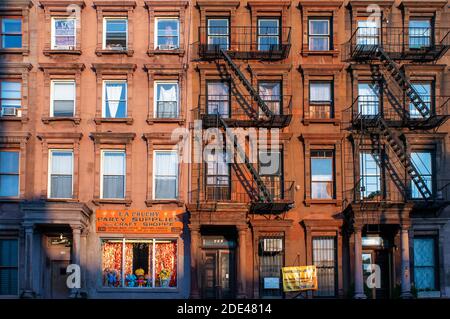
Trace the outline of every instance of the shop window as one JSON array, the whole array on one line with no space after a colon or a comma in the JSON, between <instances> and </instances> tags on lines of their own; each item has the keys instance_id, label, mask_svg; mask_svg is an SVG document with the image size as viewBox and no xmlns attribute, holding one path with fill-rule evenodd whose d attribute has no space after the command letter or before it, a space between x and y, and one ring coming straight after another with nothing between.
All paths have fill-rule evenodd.
<instances>
[{"instance_id":1,"label":"shop window","mask_svg":"<svg viewBox=\"0 0 450 319\"><path fill-rule=\"evenodd\" d=\"M432 111L432 100L434 97L432 91L432 83L430 82L414 82L416 83L412 83L412 86L418 94L427 107L430 113L426 116L428 117ZM424 117L419 111L415 105L411 102L410 102L409 106L410 118L417 119L423 119Z\"/></svg>"},{"instance_id":2,"label":"shop window","mask_svg":"<svg viewBox=\"0 0 450 319\"><path fill-rule=\"evenodd\" d=\"M309 42L309 51L328 51L333 48L331 48L331 40L330 19L318 18L310 18L309 21L309 32L308 36Z\"/></svg>"},{"instance_id":3,"label":"shop window","mask_svg":"<svg viewBox=\"0 0 450 319\"><path fill-rule=\"evenodd\" d=\"M381 170L379 164L372 153L368 152L360 152L360 192L362 198L371 199L375 199L381 195Z\"/></svg>"},{"instance_id":4,"label":"shop window","mask_svg":"<svg viewBox=\"0 0 450 319\"><path fill-rule=\"evenodd\" d=\"M310 81L309 88L309 99L310 117L316 119L328 119L332 117L333 113L333 81Z\"/></svg>"},{"instance_id":5,"label":"shop window","mask_svg":"<svg viewBox=\"0 0 450 319\"><path fill-rule=\"evenodd\" d=\"M176 240L168 239L141 239L137 240L129 239L102 240L102 258L103 286L111 288L123 287L128 288L152 288L157 287L164 288L177 287L177 244Z\"/></svg>"},{"instance_id":6,"label":"shop window","mask_svg":"<svg viewBox=\"0 0 450 319\"><path fill-rule=\"evenodd\" d=\"M277 81L260 81L258 87L259 93L262 99L270 110L275 114L281 114L282 106L281 107L282 102L281 93L281 82ZM263 115L262 110L259 110L259 115Z\"/></svg>"},{"instance_id":7,"label":"shop window","mask_svg":"<svg viewBox=\"0 0 450 319\"><path fill-rule=\"evenodd\" d=\"M103 81L103 107L102 116L105 118L127 118L127 81Z\"/></svg>"},{"instance_id":8,"label":"shop window","mask_svg":"<svg viewBox=\"0 0 450 319\"><path fill-rule=\"evenodd\" d=\"M176 151L155 151L154 162L154 199L160 200L171 199L176 199L178 196L178 155Z\"/></svg>"},{"instance_id":9,"label":"shop window","mask_svg":"<svg viewBox=\"0 0 450 319\"><path fill-rule=\"evenodd\" d=\"M259 248L260 286L260 297L282 297L281 280L281 270L284 265L284 237L277 234L272 236L264 236L259 238Z\"/></svg>"},{"instance_id":10,"label":"shop window","mask_svg":"<svg viewBox=\"0 0 450 319\"><path fill-rule=\"evenodd\" d=\"M432 28L432 24L430 19L410 19L409 24L409 49L418 49L430 47L432 44L432 36L433 32Z\"/></svg>"},{"instance_id":11,"label":"shop window","mask_svg":"<svg viewBox=\"0 0 450 319\"><path fill-rule=\"evenodd\" d=\"M75 81L71 80L68 81L64 80L53 80L51 83L52 96L51 103L51 110L50 114L54 117L73 117L75 113L75 102L76 90Z\"/></svg>"},{"instance_id":12,"label":"shop window","mask_svg":"<svg viewBox=\"0 0 450 319\"><path fill-rule=\"evenodd\" d=\"M0 197L19 197L19 152L7 151L0 151Z\"/></svg>"},{"instance_id":13,"label":"shop window","mask_svg":"<svg viewBox=\"0 0 450 319\"><path fill-rule=\"evenodd\" d=\"M1 48L4 49L22 48L22 21L20 18L10 17L0 17L1 22L0 24L1 28L0 32L1 36Z\"/></svg>"},{"instance_id":14,"label":"shop window","mask_svg":"<svg viewBox=\"0 0 450 319\"><path fill-rule=\"evenodd\" d=\"M311 199L334 199L334 175L333 171L334 161L334 156L333 151L329 150L315 150L311 152Z\"/></svg>"},{"instance_id":15,"label":"shop window","mask_svg":"<svg viewBox=\"0 0 450 319\"><path fill-rule=\"evenodd\" d=\"M337 270L335 241L335 237L330 236L312 237L312 253L313 263L317 269L318 290L314 291L314 296L321 297L334 297L336 294L336 280Z\"/></svg>"},{"instance_id":16,"label":"shop window","mask_svg":"<svg viewBox=\"0 0 450 319\"><path fill-rule=\"evenodd\" d=\"M283 199L284 192L283 191L284 184L283 183L282 153L281 151L259 151L259 173L266 187L274 199Z\"/></svg>"},{"instance_id":17,"label":"shop window","mask_svg":"<svg viewBox=\"0 0 450 319\"><path fill-rule=\"evenodd\" d=\"M73 18L52 18L51 41L51 48L61 50L75 50L76 46L76 25L77 21Z\"/></svg>"},{"instance_id":18,"label":"shop window","mask_svg":"<svg viewBox=\"0 0 450 319\"><path fill-rule=\"evenodd\" d=\"M0 83L0 91L1 91L0 95L1 117L13 117L18 116L19 112L18 112L21 107L22 101L22 92L21 94L22 85L20 81L6 80L2 80Z\"/></svg>"},{"instance_id":19,"label":"shop window","mask_svg":"<svg viewBox=\"0 0 450 319\"><path fill-rule=\"evenodd\" d=\"M258 21L258 51L264 51L279 50L280 40L280 23L279 19L275 19L260 18Z\"/></svg>"},{"instance_id":20,"label":"shop window","mask_svg":"<svg viewBox=\"0 0 450 319\"><path fill-rule=\"evenodd\" d=\"M69 150L50 150L50 157L49 198L56 198L58 199L67 198L69 199L73 197L73 151Z\"/></svg>"},{"instance_id":21,"label":"shop window","mask_svg":"<svg viewBox=\"0 0 450 319\"><path fill-rule=\"evenodd\" d=\"M228 82L216 81L212 82L207 82L207 104L208 114L217 115L224 117L228 117L230 109L230 87Z\"/></svg>"},{"instance_id":22,"label":"shop window","mask_svg":"<svg viewBox=\"0 0 450 319\"><path fill-rule=\"evenodd\" d=\"M156 27L157 31L155 35L156 39L155 40L155 49L164 50L174 50L179 48L179 19L175 18L156 18Z\"/></svg>"},{"instance_id":23,"label":"shop window","mask_svg":"<svg viewBox=\"0 0 450 319\"><path fill-rule=\"evenodd\" d=\"M178 105L179 95L178 82L155 82L155 104L155 118L178 118Z\"/></svg>"},{"instance_id":24,"label":"shop window","mask_svg":"<svg viewBox=\"0 0 450 319\"><path fill-rule=\"evenodd\" d=\"M208 50L214 51L220 49L229 50L229 39L230 35L229 24L229 20L227 19L211 18L207 20L207 32Z\"/></svg>"},{"instance_id":25,"label":"shop window","mask_svg":"<svg viewBox=\"0 0 450 319\"><path fill-rule=\"evenodd\" d=\"M103 199L125 199L125 177L126 167L125 169L126 162L125 155L125 151L102 151L102 169L101 186L102 190L101 193Z\"/></svg>"},{"instance_id":26,"label":"shop window","mask_svg":"<svg viewBox=\"0 0 450 319\"><path fill-rule=\"evenodd\" d=\"M0 296L18 295L18 239L6 239L0 238Z\"/></svg>"},{"instance_id":27,"label":"shop window","mask_svg":"<svg viewBox=\"0 0 450 319\"><path fill-rule=\"evenodd\" d=\"M103 49L110 50L123 50L121 51L127 50L128 36L128 20L125 18L105 18L103 27L104 33L103 45Z\"/></svg>"},{"instance_id":28,"label":"shop window","mask_svg":"<svg viewBox=\"0 0 450 319\"><path fill-rule=\"evenodd\" d=\"M414 278L415 288L419 291L434 290L438 290L438 267L437 260L436 239L433 237L424 236L414 237Z\"/></svg>"},{"instance_id":29,"label":"shop window","mask_svg":"<svg viewBox=\"0 0 450 319\"><path fill-rule=\"evenodd\" d=\"M433 190L433 176L432 172L433 172L432 162L433 158L431 152L422 151L420 152L411 152L411 161L417 170L420 176L425 183L428 188L432 193ZM423 197L415 183L411 180L411 186L412 198L419 199Z\"/></svg>"}]
</instances>

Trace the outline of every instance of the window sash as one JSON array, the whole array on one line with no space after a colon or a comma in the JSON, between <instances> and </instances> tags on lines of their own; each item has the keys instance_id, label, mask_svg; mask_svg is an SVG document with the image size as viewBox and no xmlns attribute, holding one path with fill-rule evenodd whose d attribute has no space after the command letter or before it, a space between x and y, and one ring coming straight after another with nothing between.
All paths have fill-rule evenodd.
<instances>
[{"instance_id":1,"label":"window sash","mask_svg":"<svg viewBox=\"0 0 450 319\"><path fill-rule=\"evenodd\" d=\"M19 197L20 187L20 180L19 178L20 174L20 153L11 151L0 151L0 197ZM12 188L11 184L17 186ZM7 159L9 163L5 163Z\"/></svg>"},{"instance_id":2,"label":"window sash","mask_svg":"<svg viewBox=\"0 0 450 319\"><path fill-rule=\"evenodd\" d=\"M156 18L156 24L155 41L155 49L166 50L171 50L178 49L180 45L179 43L180 25L179 19L175 18ZM168 31L160 29L160 23L169 21L176 21L176 29L171 31L173 32L168 34ZM176 41L170 41L173 43L168 43L171 39ZM169 46L166 48L162 47L164 46ZM167 39L169 41L163 41Z\"/></svg>"},{"instance_id":3,"label":"window sash","mask_svg":"<svg viewBox=\"0 0 450 319\"><path fill-rule=\"evenodd\" d=\"M23 23L21 18L17 17L4 17L0 18L0 30L1 44L1 48L8 49L18 49L23 47L22 39L23 34L22 36ZM10 31L4 29L6 29L5 22L7 21L19 21L20 23L20 31ZM20 41L20 45L8 45L7 43L8 39L13 39L18 40Z\"/></svg>"},{"instance_id":4,"label":"window sash","mask_svg":"<svg viewBox=\"0 0 450 319\"><path fill-rule=\"evenodd\" d=\"M52 49L68 49L76 46L76 38L77 20L73 18L52 18L52 28L51 32L52 32L51 38L52 42L51 45ZM59 23L63 24L65 21L66 25L73 23L73 28L63 29L58 29L57 24ZM59 44L58 38L60 40L65 40L66 44ZM60 34L58 34L58 30L60 30Z\"/></svg>"},{"instance_id":5,"label":"window sash","mask_svg":"<svg viewBox=\"0 0 450 319\"><path fill-rule=\"evenodd\" d=\"M108 199L125 199L126 181L126 155L125 151L102 151L102 158L101 181L101 198ZM106 159L110 157L109 161L112 162L114 157L117 162L115 163L109 163L107 167ZM118 167L110 167L111 164L115 166L118 165Z\"/></svg>"},{"instance_id":6,"label":"window sash","mask_svg":"<svg viewBox=\"0 0 450 319\"><path fill-rule=\"evenodd\" d=\"M128 47L128 18L104 18L103 33L103 49L114 50L126 50ZM114 23L118 24L119 23L123 23L125 27L125 30L108 30L108 25ZM124 42L123 45L119 42ZM120 43L114 43L118 42Z\"/></svg>"},{"instance_id":7,"label":"window sash","mask_svg":"<svg viewBox=\"0 0 450 319\"><path fill-rule=\"evenodd\" d=\"M363 198L369 198L373 196L380 195L381 191L382 177L381 169L374 157L370 152L360 152L360 173L361 189L360 193Z\"/></svg>"},{"instance_id":8,"label":"window sash","mask_svg":"<svg viewBox=\"0 0 450 319\"><path fill-rule=\"evenodd\" d=\"M52 90L51 111L51 116L56 117L73 117L75 113L75 104L76 86L75 81L66 81L56 80L51 83Z\"/></svg>"},{"instance_id":9,"label":"window sash","mask_svg":"<svg viewBox=\"0 0 450 319\"><path fill-rule=\"evenodd\" d=\"M229 27L229 19L207 19L207 32L208 44L208 48L213 49L217 46L227 50L229 47L229 36L230 32ZM226 21L226 25L222 26L211 26L211 22L215 21Z\"/></svg>"},{"instance_id":10,"label":"window sash","mask_svg":"<svg viewBox=\"0 0 450 319\"><path fill-rule=\"evenodd\" d=\"M309 102L311 103L315 103L319 104L324 103L328 103L326 104L332 103L333 97L333 89L332 82L330 81L311 81L309 87Z\"/></svg>"},{"instance_id":11,"label":"window sash","mask_svg":"<svg viewBox=\"0 0 450 319\"><path fill-rule=\"evenodd\" d=\"M115 80L105 80L103 83L103 94L102 101L103 99L102 118L127 118L127 108L128 90L127 81L125 80L113 81ZM113 89L116 88L116 90Z\"/></svg>"},{"instance_id":12,"label":"window sash","mask_svg":"<svg viewBox=\"0 0 450 319\"><path fill-rule=\"evenodd\" d=\"M154 116L157 118L178 118L179 93L179 89L178 82L155 82L154 98L155 102L154 112L155 112ZM164 86L170 86L170 89L166 90L165 91Z\"/></svg>"},{"instance_id":13,"label":"window sash","mask_svg":"<svg viewBox=\"0 0 450 319\"><path fill-rule=\"evenodd\" d=\"M334 153L331 151L312 151L310 160L311 162L311 199L334 199ZM316 171L326 168L325 173Z\"/></svg>"},{"instance_id":14,"label":"window sash","mask_svg":"<svg viewBox=\"0 0 450 319\"><path fill-rule=\"evenodd\" d=\"M49 160L50 171L49 180L49 198L73 198L73 151L61 150L51 150ZM58 164L58 157L60 162ZM70 158L67 156L70 155Z\"/></svg>"},{"instance_id":15,"label":"window sash","mask_svg":"<svg viewBox=\"0 0 450 319\"><path fill-rule=\"evenodd\" d=\"M178 153L175 151L155 151L154 156L154 169L153 167L154 174L153 179L154 199L178 199Z\"/></svg>"},{"instance_id":16,"label":"window sash","mask_svg":"<svg viewBox=\"0 0 450 319\"><path fill-rule=\"evenodd\" d=\"M8 80L0 81L0 107L13 107L20 108L22 101L22 86L21 81ZM14 86L18 86L15 89ZM8 90L7 87L11 87Z\"/></svg>"}]
</instances>

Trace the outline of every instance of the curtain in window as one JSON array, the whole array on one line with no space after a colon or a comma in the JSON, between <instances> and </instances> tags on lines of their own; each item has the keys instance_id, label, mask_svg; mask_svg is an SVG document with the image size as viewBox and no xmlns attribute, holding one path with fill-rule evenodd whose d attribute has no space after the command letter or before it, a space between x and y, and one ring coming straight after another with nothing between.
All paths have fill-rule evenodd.
<instances>
[{"instance_id":1,"label":"curtain in window","mask_svg":"<svg viewBox=\"0 0 450 319\"><path fill-rule=\"evenodd\" d=\"M377 115L379 108L379 95L375 92L374 85L369 83L358 83L358 112L364 115Z\"/></svg>"},{"instance_id":2,"label":"curtain in window","mask_svg":"<svg viewBox=\"0 0 450 319\"><path fill-rule=\"evenodd\" d=\"M155 179L155 199L173 199L177 198L178 174L178 158L177 153L173 152L157 152L155 155Z\"/></svg>"},{"instance_id":3,"label":"curtain in window","mask_svg":"<svg viewBox=\"0 0 450 319\"><path fill-rule=\"evenodd\" d=\"M123 246L122 242L104 242L102 248L102 259L103 281L103 286L109 286L116 287L121 286L122 260Z\"/></svg>"},{"instance_id":4,"label":"curtain in window","mask_svg":"<svg viewBox=\"0 0 450 319\"><path fill-rule=\"evenodd\" d=\"M311 170L312 174L311 179L312 184L311 191L311 198L320 199L329 199L333 198L333 161L332 157L325 158L313 157L311 159Z\"/></svg>"},{"instance_id":5,"label":"curtain in window","mask_svg":"<svg viewBox=\"0 0 450 319\"><path fill-rule=\"evenodd\" d=\"M155 247L155 272L156 282L155 286L161 286L161 278L162 280L166 271L169 278L169 287L176 287L177 283L177 262L176 258L177 254L177 248L175 240L170 242L156 242Z\"/></svg>"},{"instance_id":6,"label":"curtain in window","mask_svg":"<svg viewBox=\"0 0 450 319\"><path fill-rule=\"evenodd\" d=\"M329 25L330 21L328 20L310 20L309 25L309 49L316 51L325 51L329 50L329 40L330 38L329 33L330 33L329 29Z\"/></svg>"},{"instance_id":7,"label":"curtain in window","mask_svg":"<svg viewBox=\"0 0 450 319\"><path fill-rule=\"evenodd\" d=\"M177 118L177 101L178 99L177 84L173 83L158 83L157 86L157 117L162 118Z\"/></svg>"},{"instance_id":8,"label":"curtain in window","mask_svg":"<svg viewBox=\"0 0 450 319\"><path fill-rule=\"evenodd\" d=\"M229 113L229 87L228 83L224 82L216 82L214 83L208 83L207 87L208 101L208 114L218 114L227 117Z\"/></svg>"},{"instance_id":9,"label":"curtain in window","mask_svg":"<svg viewBox=\"0 0 450 319\"><path fill-rule=\"evenodd\" d=\"M0 152L0 196L6 197L11 196L19 196L19 152Z\"/></svg>"},{"instance_id":10,"label":"curtain in window","mask_svg":"<svg viewBox=\"0 0 450 319\"><path fill-rule=\"evenodd\" d=\"M51 166L52 170L51 175L51 198L72 198L72 178L73 156L72 152L52 152L52 159Z\"/></svg>"},{"instance_id":11,"label":"curtain in window","mask_svg":"<svg viewBox=\"0 0 450 319\"><path fill-rule=\"evenodd\" d=\"M105 113L106 117L116 118L121 117L125 117L125 97L126 83L106 83L106 109Z\"/></svg>"},{"instance_id":12,"label":"curtain in window","mask_svg":"<svg viewBox=\"0 0 450 319\"><path fill-rule=\"evenodd\" d=\"M110 152L108 153L104 153L103 166L103 198L124 198L125 180L125 153L114 153Z\"/></svg>"},{"instance_id":13,"label":"curtain in window","mask_svg":"<svg viewBox=\"0 0 450 319\"><path fill-rule=\"evenodd\" d=\"M313 102L330 102L331 100L331 83L327 82L311 82L310 85L310 101Z\"/></svg>"},{"instance_id":14,"label":"curtain in window","mask_svg":"<svg viewBox=\"0 0 450 319\"><path fill-rule=\"evenodd\" d=\"M313 238L312 246L313 252L313 263L317 268L318 291L313 292L315 296L335 296L335 290L336 265L335 256L335 237L327 237L319 237Z\"/></svg>"},{"instance_id":15,"label":"curtain in window","mask_svg":"<svg viewBox=\"0 0 450 319\"><path fill-rule=\"evenodd\" d=\"M276 114L280 114L281 94L281 86L279 82L262 82L260 83L259 84L259 92L261 97L265 102L269 109ZM260 113L262 113L262 110L260 110Z\"/></svg>"},{"instance_id":16,"label":"curtain in window","mask_svg":"<svg viewBox=\"0 0 450 319\"><path fill-rule=\"evenodd\" d=\"M0 295L18 295L18 239L0 239Z\"/></svg>"},{"instance_id":17,"label":"curtain in window","mask_svg":"<svg viewBox=\"0 0 450 319\"><path fill-rule=\"evenodd\" d=\"M179 23L178 20L172 19L161 19L157 21L158 37L158 48L162 50L169 50L178 48L178 36L179 32L178 27Z\"/></svg>"},{"instance_id":18,"label":"curtain in window","mask_svg":"<svg viewBox=\"0 0 450 319\"><path fill-rule=\"evenodd\" d=\"M435 261L435 243L433 238L414 238L414 280L416 289L420 290L429 289L436 289L435 284L435 276L436 268Z\"/></svg>"}]
</instances>

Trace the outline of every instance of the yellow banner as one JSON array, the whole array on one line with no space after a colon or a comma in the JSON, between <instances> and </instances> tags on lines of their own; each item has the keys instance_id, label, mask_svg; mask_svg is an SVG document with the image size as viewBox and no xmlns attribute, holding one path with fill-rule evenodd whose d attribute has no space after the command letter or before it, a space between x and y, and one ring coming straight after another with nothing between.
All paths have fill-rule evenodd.
<instances>
[{"instance_id":1,"label":"yellow banner","mask_svg":"<svg viewBox=\"0 0 450 319\"><path fill-rule=\"evenodd\" d=\"M283 284L283 288L284 292L292 292L310 290L317 290L317 273L316 266L297 266L293 267L282 267Z\"/></svg>"}]
</instances>

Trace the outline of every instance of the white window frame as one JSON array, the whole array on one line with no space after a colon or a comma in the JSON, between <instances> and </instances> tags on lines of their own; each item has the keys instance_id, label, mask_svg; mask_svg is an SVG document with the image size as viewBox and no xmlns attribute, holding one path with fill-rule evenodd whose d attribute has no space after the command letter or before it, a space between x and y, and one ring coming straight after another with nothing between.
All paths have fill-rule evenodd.
<instances>
[{"instance_id":1,"label":"white window frame","mask_svg":"<svg viewBox=\"0 0 450 319\"><path fill-rule=\"evenodd\" d=\"M54 50L73 50L69 47L56 47L55 42L56 35L55 30L55 21L58 20L73 20L75 28L74 29L74 40L73 49L75 49L77 45L77 20L76 18L68 17L52 17L51 22L51 49Z\"/></svg>"},{"instance_id":2,"label":"white window frame","mask_svg":"<svg viewBox=\"0 0 450 319\"><path fill-rule=\"evenodd\" d=\"M20 175L21 169L21 152L13 150L9 151L10 150L0 150L0 152L11 152L18 153L18 175L17 173L18 179L18 183L17 196L0 196L0 198L20 198L20 183L21 173ZM0 164L1 166L1 162Z\"/></svg>"},{"instance_id":3,"label":"white window frame","mask_svg":"<svg viewBox=\"0 0 450 319\"><path fill-rule=\"evenodd\" d=\"M109 149L104 149L106 150L101 150L101 158L100 167L101 165L100 174L100 199L115 200L124 200L126 197L127 175L126 172L126 155L127 155L125 150ZM107 198L103 197L103 190L104 170L104 154L107 153L119 153L123 154L124 158L124 197L122 198Z\"/></svg>"},{"instance_id":4,"label":"white window frame","mask_svg":"<svg viewBox=\"0 0 450 319\"><path fill-rule=\"evenodd\" d=\"M180 49L180 21L179 17L156 17L155 19L155 23L154 42L154 49L156 49L166 51L176 50ZM163 21L161 20L176 20L177 22L177 47L172 49L160 49L159 46L158 41L159 25L159 21Z\"/></svg>"},{"instance_id":5,"label":"white window frame","mask_svg":"<svg viewBox=\"0 0 450 319\"><path fill-rule=\"evenodd\" d=\"M125 117L128 117L128 81L126 80L109 80L107 79L102 81L102 118L106 118L106 85L108 82L111 83L125 83ZM117 118L115 117L110 117L113 118Z\"/></svg>"},{"instance_id":6,"label":"white window frame","mask_svg":"<svg viewBox=\"0 0 450 319\"><path fill-rule=\"evenodd\" d=\"M158 96L158 86L162 84L176 84L177 104L177 117L175 118L178 118L180 114L180 102L179 85L179 81L175 80L170 81L170 80L166 81L154 81L154 103L153 107L154 111L154 117L157 118Z\"/></svg>"},{"instance_id":7,"label":"white window frame","mask_svg":"<svg viewBox=\"0 0 450 319\"><path fill-rule=\"evenodd\" d=\"M128 35L129 30L128 23L128 17L124 16L125 17L104 17L103 20L103 25L102 44L102 49L105 50L110 50L114 51L114 49L108 49L106 46L106 35L107 31L106 27L107 25L107 21L116 20L126 20L126 46L124 49L125 51L128 50L129 38L129 33ZM122 50L118 50L116 51L120 51Z\"/></svg>"},{"instance_id":8,"label":"white window frame","mask_svg":"<svg viewBox=\"0 0 450 319\"><path fill-rule=\"evenodd\" d=\"M177 170L176 191L176 197L171 199L157 199L156 196L156 154L159 153L174 153L177 157L178 159L179 153L175 150L154 150L153 153L153 164L152 185L152 196L153 200L178 200L179 196L179 184L180 180L179 179L179 175L180 171L179 162L177 164Z\"/></svg>"},{"instance_id":9,"label":"white window frame","mask_svg":"<svg viewBox=\"0 0 450 319\"><path fill-rule=\"evenodd\" d=\"M48 171L48 185L47 198L52 199L73 199L74 181L74 153L72 149L53 149L49 150ZM51 179L53 170L52 165L53 153L55 152L61 152L70 153L72 154L72 158L71 177L72 175L71 192L72 196L67 198L65 198L51 197Z\"/></svg>"},{"instance_id":10,"label":"white window frame","mask_svg":"<svg viewBox=\"0 0 450 319\"><path fill-rule=\"evenodd\" d=\"M75 116L76 108L76 81L74 80L69 80L61 79L63 80L54 79L56 80L51 80L51 84L50 101L50 116L53 117L54 117L54 92L55 94L54 87L55 83L72 83L74 88L74 92L73 109L73 116Z\"/></svg>"},{"instance_id":11,"label":"white window frame","mask_svg":"<svg viewBox=\"0 0 450 319\"><path fill-rule=\"evenodd\" d=\"M330 51L330 46L331 34L330 25L331 27L330 19L329 19L310 18L308 21L308 49L311 51L322 51L327 52L325 51ZM327 22L328 26L328 35L320 34L315 34L311 33L312 28L311 27L311 22L313 22L314 21L323 22ZM313 50L310 39L311 37L320 38L327 38L327 50Z\"/></svg>"}]
</instances>

